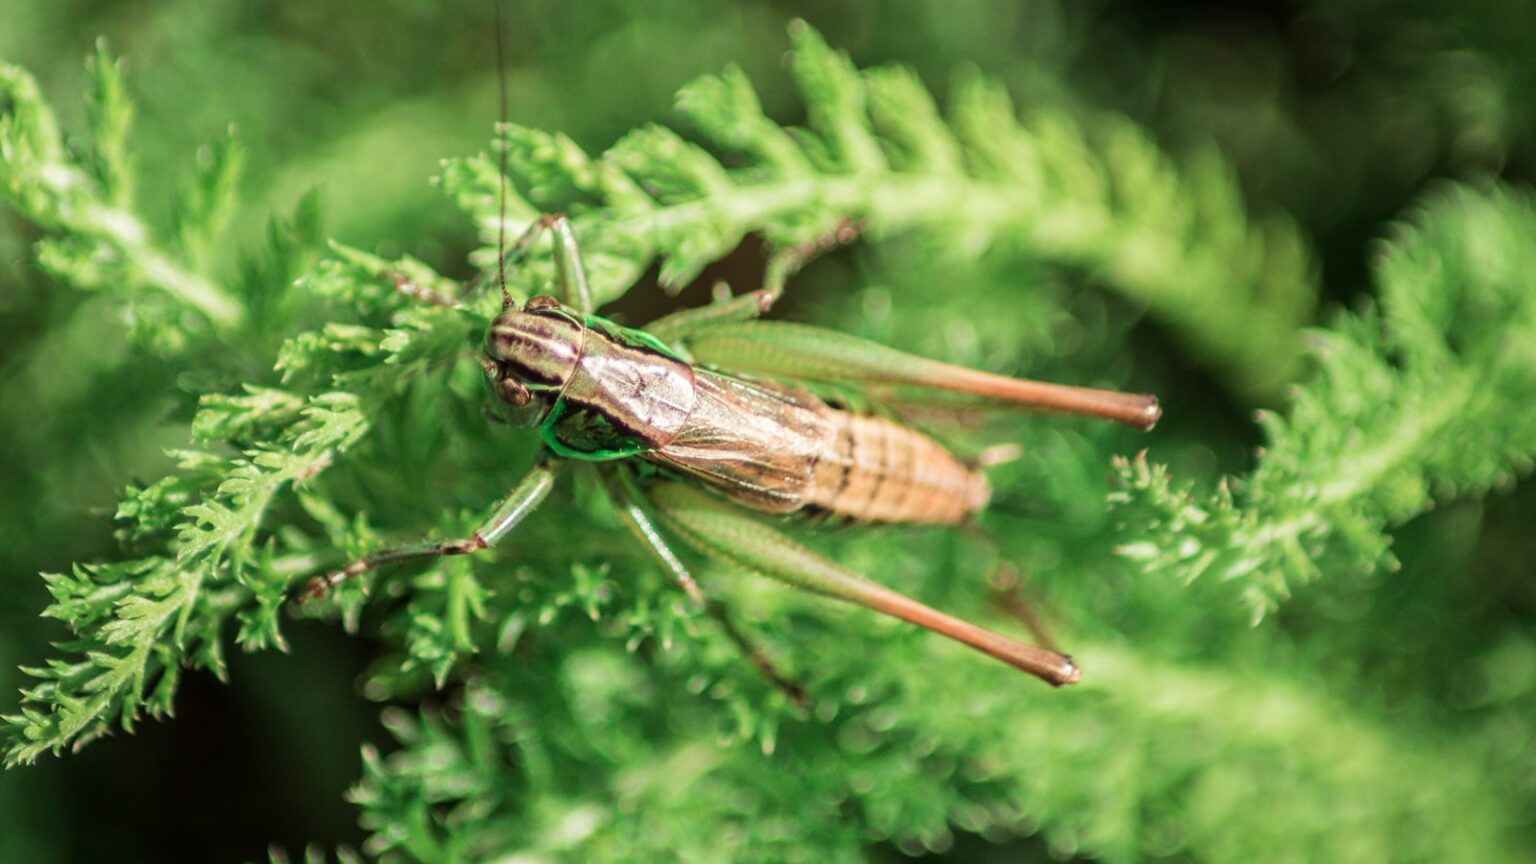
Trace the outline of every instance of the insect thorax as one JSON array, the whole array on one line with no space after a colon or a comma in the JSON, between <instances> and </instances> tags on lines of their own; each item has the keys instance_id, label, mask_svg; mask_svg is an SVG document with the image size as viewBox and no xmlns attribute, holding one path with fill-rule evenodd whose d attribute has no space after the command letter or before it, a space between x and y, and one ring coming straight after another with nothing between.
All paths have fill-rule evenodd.
<instances>
[{"instance_id":1,"label":"insect thorax","mask_svg":"<svg viewBox=\"0 0 1536 864\"><path fill-rule=\"evenodd\" d=\"M546 307L531 311L510 310L500 315L488 334L488 371L495 391L515 393L518 382L527 389L526 402L546 403L539 431L550 448L559 455L592 460L627 458L665 445L686 422L695 401L693 369L648 334L620 326L594 315L580 319L561 307Z\"/></svg>"}]
</instances>

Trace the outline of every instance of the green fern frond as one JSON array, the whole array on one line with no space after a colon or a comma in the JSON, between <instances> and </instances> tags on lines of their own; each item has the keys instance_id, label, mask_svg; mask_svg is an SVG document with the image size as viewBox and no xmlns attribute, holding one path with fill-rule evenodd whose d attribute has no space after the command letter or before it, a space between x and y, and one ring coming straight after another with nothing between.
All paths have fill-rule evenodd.
<instances>
[{"instance_id":1,"label":"green fern frond","mask_svg":"<svg viewBox=\"0 0 1536 864\"><path fill-rule=\"evenodd\" d=\"M187 485L170 495L175 478L132 493L119 514L131 519L127 534L155 534L174 524L175 539L168 544L172 554L120 563L78 567L71 573L46 576L54 602L44 614L66 622L79 638L65 647L84 659L56 662L27 672L43 682L25 690L22 714L3 717L9 743L4 757L9 764L30 762L42 753L89 741L118 724L129 731L142 712L157 716L170 712L180 669L185 665L223 673L223 629L229 618L253 603L266 617L244 619L245 639L280 645L276 624L278 608L297 573L279 566L258 548L255 534L278 488L310 478L361 437L368 422L347 393L314 398L281 433L282 446L260 446L231 461L194 453L183 459L183 468L196 477L213 479L195 493ZM293 411L290 400L269 400L273 413ZM212 411L223 412L227 403L213 403Z\"/></svg>"},{"instance_id":2,"label":"green fern frond","mask_svg":"<svg viewBox=\"0 0 1536 864\"><path fill-rule=\"evenodd\" d=\"M1454 186L1433 196L1412 223L1399 226L1375 258L1378 298L1358 312L1341 314L1330 329L1310 334L1317 369L1311 381L1296 388L1288 413L1260 416L1267 440L1252 476L1224 481L1214 495L1200 496L1174 486L1166 471L1141 461L1120 463L1122 490L1113 495L1127 524L1123 554L1149 571L1239 581L1256 621L1287 597L1291 586L1319 578L1350 578L1395 565L1388 530L1429 509L1437 499L1483 494L1529 472L1536 457L1536 417L1529 409L1536 362L1536 211L1528 196L1496 189L1486 193Z\"/></svg>"},{"instance_id":3,"label":"green fern frond","mask_svg":"<svg viewBox=\"0 0 1536 864\"><path fill-rule=\"evenodd\" d=\"M887 842L913 855L948 851L957 829L1000 839L1040 832L1054 852L1117 861L1147 860L1175 847L1196 860L1269 860L1277 849L1306 860L1467 860L1512 854L1484 814L1500 806L1488 796L1489 778L1473 754L1444 741L1400 739L1305 681L1258 680L1252 674L1151 662L1114 646L1089 647L1079 656L1097 672L1096 683L1069 698L1041 699L1038 693L994 686L984 666L954 663L949 647L915 640L896 650L908 667L870 666L848 680L839 710L816 728L783 729L779 757L767 764L752 750L719 748L688 734L650 748L638 742L655 713L691 731L698 718L666 698L661 684L620 653L590 653L567 659L559 677L530 693L506 662L469 688L452 721L429 710L419 718L391 709L383 718L399 746L389 757L365 747L363 777L349 797L362 808L369 849L424 861L484 858L512 847L531 857L575 856L587 861L678 860L865 860L869 843ZM939 663L946 674L915 679L901 670ZM1434 776L1433 784L1396 785L1404 777ZM570 719L557 729L536 719L554 715Z\"/></svg>"},{"instance_id":4,"label":"green fern frond","mask_svg":"<svg viewBox=\"0 0 1536 864\"><path fill-rule=\"evenodd\" d=\"M87 95L91 131L85 150L76 156L66 148L53 112L41 96L32 77L18 67L0 64L0 146L0 198L52 234L39 248L39 261L57 279L84 289L113 292L124 300L141 304L141 314L152 314L156 320L151 331L182 327L180 309L190 309L224 332L240 325L243 306L197 262L173 255L155 246L146 223L133 207L133 170L125 149L133 110L124 94L119 69L101 43L87 65L91 85ZM228 207L239 150L228 142L215 149L206 169L189 185L187 214L182 221L185 253L195 253L193 237L216 228L215 214ZM148 301L158 297L171 301L171 308L161 308Z\"/></svg>"},{"instance_id":5,"label":"green fern frond","mask_svg":"<svg viewBox=\"0 0 1536 864\"><path fill-rule=\"evenodd\" d=\"M1071 643L1091 682L1075 692L1044 693L1005 669L906 626L721 572L699 574L811 694L816 710L800 716L627 540L591 477L577 471L494 553L377 574L297 612L376 632L386 654L362 685L369 699L407 702L447 686L418 717L390 707L383 719L400 744L390 756L368 748L356 791L371 855L389 860L861 858L872 842L942 852L960 831L1001 839L1039 832L1055 852L1129 860L1184 854L1202 860L1345 860L1514 858L1505 829L1526 819L1516 772L1458 729L1439 736L1384 728L1387 707L1348 697L1267 631L1246 631L1178 597L1158 610L1252 637L1256 660L1205 652L1197 634L1141 643L1128 610L1152 608L1166 580L1125 579L1098 552L1104 449L1088 433L1043 424L1025 460L994 473L1000 491L1039 490L1072 524L995 513L1005 553L1036 569L1041 587L1074 602ZM1021 120L1000 87L965 76L945 116L909 71L860 72L805 26L796 27L794 68L811 128L792 129L770 120L739 69L690 84L678 99L703 144L658 126L639 129L594 160L566 137L512 126L498 135L510 165L509 237L545 209L571 212L599 298L616 299L659 258L664 282L685 283L752 232L788 248L855 219L875 238L922 230L959 254L989 248L1093 277L1151 311L1240 386L1263 388L1289 379L1290 338L1314 302L1310 258L1287 222L1249 223L1227 170L1204 158L1176 171L1139 129L1040 109ZM7 763L23 763L170 709L184 668L222 671L229 638L246 651L283 646L282 615L296 584L393 541L463 535L534 457L538 443L483 423L483 374L469 354L499 296L468 296L422 263L340 247L312 262L313 210L274 231L275 262L248 281L283 286L269 307L254 289L239 304L255 323L207 366L260 370L207 387L189 427L201 450L180 452L171 475L128 491L118 511L126 559L48 576L53 616L72 631L4 724ZM1380 526L1422 510L1429 489L1481 490L1527 465L1529 423L1499 429L1530 370L1524 283L1529 206L1508 197L1457 192L1448 208L1384 260L1381 312L1345 318L1322 348L1324 377L1303 391L1259 472L1226 495L1192 497L1151 466L1130 464L1121 515L1131 524L1126 550L1151 564L1249 579L1256 606L1284 591L1286 567L1363 566L1385 554ZM42 102L14 74L0 142L8 177L27 177L7 200L56 234L59 269L84 268L100 236L62 216L76 201L39 185L46 176L72 176L87 209L131 191L120 123L101 123L102 155L79 165L65 156ZM843 561L967 616L998 618L972 574L981 555L965 537L887 535L829 540ZM216 230L235 155L212 152L168 250L147 244L163 261L199 261ZM446 164L441 182L491 239L500 219L496 160L484 156ZM529 296L551 277L546 255L536 254L512 275L512 290ZM393 273L469 306L453 310L411 302ZM1439 293L1458 279L1469 285L1447 306ZM124 100L102 84L104 115ZM1481 449L1445 445L1454 431Z\"/></svg>"},{"instance_id":6,"label":"green fern frond","mask_svg":"<svg viewBox=\"0 0 1536 864\"><path fill-rule=\"evenodd\" d=\"M708 146L734 159L730 168L713 152L660 125L637 129L596 159L565 137L511 125L502 137L515 190L508 233L515 237L539 211L571 214L599 302L617 298L659 257L663 285L682 286L754 232L781 249L816 242L847 221L863 224L874 237L923 231L969 251L992 247L1032 260L1078 270L1103 282L1172 327L1212 369L1238 387L1259 392L1286 382L1293 371L1294 333L1310 317L1317 287L1308 251L1291 224L1279 218L1250 223L1229 170L1212 154L1203 153L1179 171L1140 130L1123 120L1103 116L1085 124L1064 112L1040 107L1020 118L1005 90L975 74L960 75L946 123L931 97L911 73L900 69L858 70L802 22L792 27L793 73L806 104L810 129L787 129L765 116L750 83L738 68L695 81L678 92L677 108ZM494 241L498 216L494 159L481 157L448 163L441 182ZM481 250L479 262L493 269L495 249Z\"/></svg>"}]
</instances>

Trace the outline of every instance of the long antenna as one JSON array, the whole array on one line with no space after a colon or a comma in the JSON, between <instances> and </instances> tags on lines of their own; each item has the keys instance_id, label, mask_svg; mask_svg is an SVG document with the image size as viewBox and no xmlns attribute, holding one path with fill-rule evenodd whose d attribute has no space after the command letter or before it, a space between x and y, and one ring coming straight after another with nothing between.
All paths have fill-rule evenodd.
<instances>
[{"instance_id":1,"label":"long antenna","mask_svg":"<svg viewBox=\"0 0 1536 864\"><path fill-rule=\"evenodd\" d=\"M496 130L499 153L498 176L498 216L497 229L498 243L497 266L497 283L502 296L504 309L512 307L513 303L506 284L506 251L505 244L507 209L507 177L508 147L505 137L508 120L508 110L506 56L504 14L501 0L492 0L495 9L496 51L499 100L499 123Z\"/></svg>"}]
</instances>

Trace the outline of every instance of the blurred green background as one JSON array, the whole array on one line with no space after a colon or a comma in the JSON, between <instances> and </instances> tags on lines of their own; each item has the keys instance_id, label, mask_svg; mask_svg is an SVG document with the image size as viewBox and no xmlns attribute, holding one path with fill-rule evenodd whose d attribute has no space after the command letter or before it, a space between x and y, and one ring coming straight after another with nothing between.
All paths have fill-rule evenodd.
<instances>
[{"instance_id":1,"label":"blurred green background","mask_svg":"<svg viewBox=\"0 0 1536 864\"><path fill-rule=\"evenodd\" d=\"M508 2L509 114L513 122L563 132L596 153L634 126L667 117L676 88L734 61L756 82L771 116L794 121L797 106L781 68L788 20L803 16L861 66L902 62L942 95L952 70L969 63L1004 83L1019 103L1115 109L1154 133L1172 154L1213 143L1234 164L1253 211L1286 210L1298 220L1321 258L1324 300L1347 304L1367 287L1368 241L1434 177L1530 177L1536 150L1536 5L1516 1L1210 4L1129 2L628 2ZM100 35L126 63L136 122L141 198L152 216L168 222L173 177L232 124L250 152L232 248L255 246L271 214L289 212L311 187L324 191L327 235L390 256L408 253L463 278L473 227L429 182L441 158L482 150L495 120L497 79L491 4L385 0L371 4L0 0L0 57L31 70L71 131L82 126L82 60ZM369 645L324 627L294 624L291 654L232 655L234 688L197 675L187 680L174 721L152 722L66 758L0 774L0 861L238 860L262 857L266 844L359 842L362 835L342 794L358 775L357 740L384 742L374 707L334 682L353 680L370 659ZM164 448L185 444L175 369L129 351L110 314L42 277L30 260L35 228L0 212L0 693L18 689L17 665L37 662L61 628L36 617L48 600L36 573L114 554L109 512L124 484L165 469ZM1530 630L1536 608L1530 484L1482 504L1458 506L1405 530L1403 544L1430 549L1447 536L1464 544L1443 555L1477 562L1475 581L1454 588ZM1256 436L1246 417L1254 407L1197 372L1173 368L1180 430L1207 430L1206 470L1241 471ZM965 841L954 860L1039 851L1028 844L1000 850ZM1155 356L1163 337L1154 328L1136 335L1139 349Z\"/></svg>"}]
</instances>

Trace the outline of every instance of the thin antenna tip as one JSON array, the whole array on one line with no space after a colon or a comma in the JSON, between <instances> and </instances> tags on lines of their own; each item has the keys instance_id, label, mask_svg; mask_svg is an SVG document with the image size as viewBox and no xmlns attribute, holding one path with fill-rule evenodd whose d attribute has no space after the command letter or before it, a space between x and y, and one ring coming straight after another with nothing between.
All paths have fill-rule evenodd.
<instances>
[{"instance_id":1,"label":"thin antenna tip","mask_svg":"<svg viewBox=\"0 0 1536 864\"><path fill-rule=\"evenodd\" d=\"M1144 403L1136 419L1135 424L1144 431L1151 431L1162 417L1162 411L1159 401L1155 395L1145 394L1143 397Z\"/></svg>"}]
</instances>

